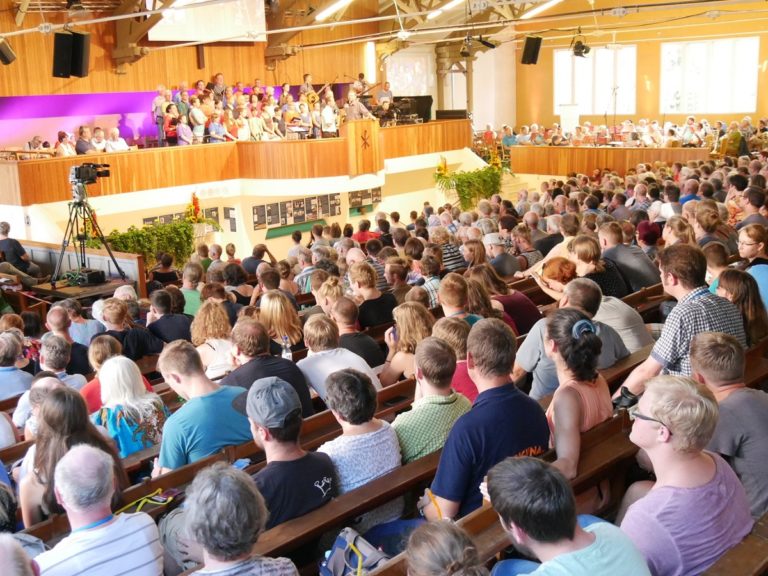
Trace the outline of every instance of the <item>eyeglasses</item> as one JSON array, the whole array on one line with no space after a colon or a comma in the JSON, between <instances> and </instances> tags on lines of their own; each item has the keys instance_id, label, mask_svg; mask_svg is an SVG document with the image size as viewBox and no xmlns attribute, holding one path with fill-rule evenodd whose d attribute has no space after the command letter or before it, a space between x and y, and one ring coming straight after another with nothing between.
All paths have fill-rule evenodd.
<instances>
[{"instance_id":1,"label":"eyeglasses","mask_svg":"<svg viewBox=\"0 0 768 576\"><path fill-rule=\"evenodd\" d=\"M658 423L665 427L671 432L672 432L669 426L663 422L657 419L643 414L636 410L633 415L635 419L638 419Z\"/></svg>"},{"instance_id":2,"label":"eyeglasses","mask_svg":"<svg viewBox=\"0 0 768 576\"><path fill-rule=\"evenodd\" d=\"M747 246L754 246L760 243L756 242L748 242L740 240L738 241L738 245Z\"/></svg>"}]
</instances>

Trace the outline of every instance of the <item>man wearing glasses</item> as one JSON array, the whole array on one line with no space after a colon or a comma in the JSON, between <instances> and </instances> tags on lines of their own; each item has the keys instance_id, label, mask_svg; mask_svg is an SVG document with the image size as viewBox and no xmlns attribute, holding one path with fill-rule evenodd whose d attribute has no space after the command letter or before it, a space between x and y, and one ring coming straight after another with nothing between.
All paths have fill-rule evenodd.
<instances>
[{"instance_id":1,"label":"man wearing glasses","mask_svg":"<svg viewBox=\"0 0 768 576\"><path fill-rule=\"evenodd\" d=\"M720 332L734 336L742 346L747 347L743 320L737 307L727 300L709 292L705 279L707 265L705 256L700 248L684 244L675 244L659 252L658 260L662 284L665 292L676 299L677 303L665 322L660 336L653 348L649 357L632 372L624 383L624 388L636 396L642 393L647 380L660 374L668 374L690 376L692 372L689 354L691 340L697 334L703 332ZM617 391L615 398L622 393Z\"/></svg>"},{"instance_id":2,"label":"man wearing glasses","mask_svg":"<svg viewBox=\"0 0 768 576\"><path fill-rule=\"evenodd\" d=\"M687 377L675 376L660 376L650 380L638 404L630 439L648 456L657 482L637 482L628 491L619 513L620 526L645 557L652 574L670 576L701 574L717 561L719 557L742 540L751 530L753 522L744 488L730 466L718 455L704 451L712 436L718 420L718 407L714 395L706 386Z\"/></svg>"}]
</instances>

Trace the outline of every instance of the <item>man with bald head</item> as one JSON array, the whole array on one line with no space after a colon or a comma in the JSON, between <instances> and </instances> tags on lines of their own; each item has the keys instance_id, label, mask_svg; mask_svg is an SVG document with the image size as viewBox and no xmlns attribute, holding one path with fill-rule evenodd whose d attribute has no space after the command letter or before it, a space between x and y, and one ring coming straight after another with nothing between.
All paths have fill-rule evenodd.
<instances>
[{"instance_id":1,"label":"man with bald head","mask_svg":"<svg viewBox=\"0 0 768 576\"><path fill-rule=\"evenodd\" d=\"M93 372L88 360L88 347L73 341L69 333L69 328L71 324L71 320L67 311L63 307L53 306L49 311L46 317L45 327L50 331L42 337L44 341L49 334L58 336L62 338L71 345L70 358L65 370L69 374L80 374L87 377Z\"/></svg>"},{"instance_id":2,"label":"man with bald head","mask_svg":"<svg viewBox=\"0 0 768 576\"><path fill-rule=\"evenodd\" d=\"M218 271L222 272L226 264L221 258L223 251L222 247L217 244L212 244L209 248L209 256L212 260L206 271L209 274Z\"/></svg>"},{"instance_id":3,"label":"man with bald head","mask_svg":"<svg viewBox=\"0 0 768 576\"><path fill-rule=\"evenodd\" d=\"M76 574L87 576L102 574L122 574L126 575L159 574L163 573L163 552L157 527L153 519L146 513L125 513L115 516L111 510L111 502L115 489L114 464L112 456L90 445L78 444L70 449L61 459L56 466L54 478L56 499L66 512L72 532L52 549L39 555L35 559L45 576L65 576Z\"/></svg>"},{"instance_id":4,"label":"man with bald head","mask_svg":"<svg viewBox=\"0 0 768 576\"><path fill-rule=\"evenodd\" d=\"M547 225L547 235L534 243L534 248L542 253L546 257L553 248L565 240L560 230L561 217L559 214L549 215L546 219Z\"/></svg>"},{"instance_id":5,"label":"man with bald head","mask_svg":"<svg viewBox=\"0 0 768 576\"><path fill-rule=\"evenodd\" d=\"M539 229L539 215L533 211L529 211L524 214L523 219L524 223L528 226L531 231L531 239L534 244L538 241L546 237L548 235Z\"/></svg>"},{"instance_id":6,"label":"man with bald head","mask_svg":"<svg viewBox=\"0 0 768 576\"><path fill-rule=\"evenodd\" d=\"M698 192L699 186L699 181L694 178L690 178L684 182L683 188L682 195L680 199L680 204L682 205L692 200L699 200Z\"/></svg>"}]
</instances>

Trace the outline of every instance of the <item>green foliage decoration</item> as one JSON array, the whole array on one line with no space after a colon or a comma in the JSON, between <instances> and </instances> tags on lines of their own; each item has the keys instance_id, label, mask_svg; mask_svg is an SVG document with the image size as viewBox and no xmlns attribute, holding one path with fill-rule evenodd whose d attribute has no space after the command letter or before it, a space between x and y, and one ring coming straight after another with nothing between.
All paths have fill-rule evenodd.
<instances>
[{"instance_id":1,"label":"green foliage decoration","mask_svg":"<svg viewBox=\"0 0 768 576\"><path fill-rule=\"evenodd\" d=\"M439 166L434 175L435 182L440 189L446 192L452 190L456 192L461 210L469 210L475 207L480 200L489 198L494 194L501 193L502 169L494 165L490 165L483 168L471 171L449 172Z\"/></svg>"},{"instance_id":2,"label":"green foliage decoration","mask_svg":"<svg viewBox=\"0 0 768 576\"><path fill-rule=\"evenodd\" d=\"M125 232L113 231L105 237L113 251L130 253L143 255L147 266L153 265L155 261L155 255L159 252L165 252L173 255L176 266L181 266L188 260L194 249L194 228L192 223L184 219L165 224L157 223L139 228L132 226ZM91 248L102 248L101 243L98 238L90 237L86 245Z\"/></svg>"}]
</instances>

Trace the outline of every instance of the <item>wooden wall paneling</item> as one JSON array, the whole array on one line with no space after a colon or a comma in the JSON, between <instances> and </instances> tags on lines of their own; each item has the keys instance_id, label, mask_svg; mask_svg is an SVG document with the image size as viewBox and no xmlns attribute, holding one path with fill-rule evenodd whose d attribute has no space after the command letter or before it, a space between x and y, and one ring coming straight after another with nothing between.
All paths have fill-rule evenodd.
<instances>
[{"instance_id":1,"label":"wooden wall paneling","mask_svg":"<svg viewBox=\"0 0 768 576\"><path fill-rule=\"evenodd\" d=\"M347 147L346 139L338 138L315 141L251 142L238 143L239 178L270 179L292 179L322 177L346 176L348 172Z\"/></svg>"},{"instance_id":2,"label":"wooden wall paneling","mask_svg":"<svg viewBox=\"0 0 768 576\"><path fill-rule=\"evenodd\" d=\"M130 152L39 160L22 161L18 163L19 180L22 193L21 204L27 205L70 200L71 196L71 187L69 183L70 168L86 162L110 164L111 177L99 179L96 183L87 187L89 196L99 196L224 180L238 177L237 146L234 142L199 146L159 148Z\"/></svg>"},{"instance_id":3,"label":"wooden wall paneling","mask_svg":"<svg viewBox=\"0 0 768 576\"><path fill-rule=\"evenodd\" d=\"M2 186L0 186L0 204L11 205L21 205L21 186L19 181L18 168L18 162L14 161L0 161L0 182L2 182Z\"/></svg>"},{"instance_id":4,"label":"wooden wall paneling","mask_svg":"<svg viewBox=\"0 0 768 576\"><path fill-rule=\"evenodd\" d=\"M91 34L91 64L89 77L64 79L51 77L53 44L53 37L36 32L8 39L18 56L14 64L0 67L0 96L147 91L155 90L160 83L175 88L182 79L192 84L199 79L209 80L215 73L222 72L228 82L242 81L249 85L257 77L268 83L290 82L295 85L301 83L303 73L311 72L316 83L330 82L339 74L338 82L348 82L344 75L356 76L364 67L364 44L360 43L301 51L297 55L279 63L275 72L267 72L264 60L265 43L217 43L204 46L206 69L197 70L196 47L175 48L167 50L153 50L169 44L165 43L145 43L151 50L150 54L129 66L127 75L116 75L110 55L115 35L113 22L81 27ZM379 30L374 23L307 31L297 35L291 43L297 45L313 44L371 34ZM350 5L346 18L355 18L376 15L377 6L375 0L364 0ZM0 12L0 31L17 30L11 10ZM44 22L40 13L30 13L25 17L24 28L33 28ZM66 13L45 13L45 21L56 24L65 22Z\"/></svg>"},{"instance_id":5,"label":"wooden wall paneling","mask_svg":"<svg viewBox=\"0 0 768 576\"><path fill-rule=\"evenodd\" d=\"M455 121L437 121L424 124L404 125L381 129L382 154L383 158L393 158L460 149L471 146L471 128L469 120L459 120Z\"/></svg>"},{"instance_id":6,"label":"wooden wall paneling","mask_svg":"<svg viewBox=\"0 0 768 576\"><path fill-rule=\"evenodd\" d=\"M295 56L277 63L276 70L267 73L267 79L272 83L289 82L294 85L302 82L303 73L311 73L316 84L331 82L338 76L337 83L348 83L352 81L349 77L356 78L359 72L364 72L364 42L302 50ZM296 46L309 46L337 40L360 38L379 32L378 23L367 23L304 31L296 35L288 44ZM346 8L343 14L343 20L359 19L376 16L378 12L378 0L357 0Z\"/></svg>"},{"instance_id":7,"label":"wooden wall paneling","mask_svg":"<svg viewBox=\"0 0 768 576\"><path fill-rule=\"evenodd\" d=\"M348 156L349 160L348 173L350 177L376 173L383 168L383 160L380 152L379 131L379 125L378 120L365 119L348 122L342 126L342 133L346 135Z\"/></svg>"},{"instance_id":8,"label":"wooden wall paneling","mask_svg":"<svg viewBox=\"0 0 768 576\"><path fill-rule=\"evenodd\" d=\"M564 175L571 172L588 174L597 168L615 170L621 174L640 163L660 161L669 165L675 162L685 163L691 160L707 160L709 150L693 148L629 149L623 148L569 147L545 147L517 146L510 150L511 170L518 173L549 175Z\"/></svg>"}]
</instances>

